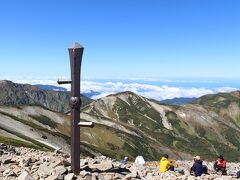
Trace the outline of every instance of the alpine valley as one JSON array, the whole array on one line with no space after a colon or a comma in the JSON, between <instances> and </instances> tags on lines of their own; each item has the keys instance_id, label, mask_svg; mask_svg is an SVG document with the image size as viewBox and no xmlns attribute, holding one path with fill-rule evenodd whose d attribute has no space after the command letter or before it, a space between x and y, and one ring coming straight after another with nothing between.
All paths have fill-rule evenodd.
<instances>
[{"instance_id":1,"label":"alpine valley","mask_svg":"<svg viewBox=\"0 0 240 180\"><path fill-rule=\"evenodd\" d=\"M236 91L229 93L223 93L207 95L201 97L188 104L178 105L171 105L161 104L160 102L140 96L131 92L123 92L107 96L100 99L94 100L81 96L83 103L81 110L81 117L82 121L93 121L95 124L94 128L81 128L80 139L81 137L81 148L82 156L102 154L113 158L120 159L126 156L133 160L137 155L141 155L147 160L158 160L163 153L168 153L173 159L190 159L197 154L207 160L213 160L218 154L222 154L230 161L238 160L235 158L240 156L240 91ZM0 81L0 142L17 146L23 146L46 150L52 150L61 148L64 151L69 152L70 134L70 122L68 102L69 96L69 92L59 91L43 90L36 86L24 84L17 84L10 81Z\"/></svg>"}]
</instances>

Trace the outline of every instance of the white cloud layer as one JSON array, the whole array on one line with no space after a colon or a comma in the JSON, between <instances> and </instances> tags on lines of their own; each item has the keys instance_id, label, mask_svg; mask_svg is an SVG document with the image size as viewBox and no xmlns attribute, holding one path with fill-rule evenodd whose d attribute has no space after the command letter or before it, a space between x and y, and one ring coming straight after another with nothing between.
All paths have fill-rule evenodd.
<instances>
[{"instance_id":1,"label":"white cloud layer","mask_svg":"<svg viewBox=\"0 0 240 180\"><path fill-rule=\"evenodd\" d=\"M125 83L118 81L120 82L106 82L86 81L82 81L81 84L81 92L83 93L98 92L98 94L91 97L92 99L96 99L112 94L125 91L131 91L138 94L148 98L150 98L158 100L171 99L177 97L199 97L206 94L211 94L221 92L227 92L239 90L237 88L229 87L206 88L202 87L200 88L178 87L171 87L166 85L160 86L148 84L138 83ZM39 84L59 86L56 80L14 80L14 82L19 83ZM68 84L66 85L62 85L60 86L68 89L66 90L70 90L70 85Z\"/></svg>"}]
</instances>

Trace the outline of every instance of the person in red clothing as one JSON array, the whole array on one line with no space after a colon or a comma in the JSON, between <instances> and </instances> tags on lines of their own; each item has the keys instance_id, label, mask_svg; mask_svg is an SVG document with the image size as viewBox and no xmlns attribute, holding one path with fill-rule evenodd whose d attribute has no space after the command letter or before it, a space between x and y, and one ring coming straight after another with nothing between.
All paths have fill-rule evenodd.
<instances>
[{"instance_id":1,"label":"person in red clothing","mask_svg":"<svg viewBox=\"0 0 240 180\"><path fill-rule=\"evenodd\" d=\"M226 171L226 161L222 155L220 155L216 161L214 163L214 168L217 172L220 171L222 172L222 175L226 175L227 174Z\"/></svg>"}]
</instances>

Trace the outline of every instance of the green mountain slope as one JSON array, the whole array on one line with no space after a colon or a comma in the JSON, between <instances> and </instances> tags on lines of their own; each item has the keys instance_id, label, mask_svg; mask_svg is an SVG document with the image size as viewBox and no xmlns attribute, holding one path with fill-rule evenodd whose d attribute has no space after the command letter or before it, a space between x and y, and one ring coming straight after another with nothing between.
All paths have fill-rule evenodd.
<instances>
[{"instance_id":1,"label":"green mountain slope","mask_svg":"<svg viewBox=\"0 0 240 180\"><path fill-rule=\"evenodd\" d=\"M82 146L81 150L85 155L99 153L118 159L127 156L133 159L138 155L142 155L147 160L158 160L162 153L169 153L172 158L181 159L189 159L196 155L199 155L206 159L210 160L215 158L217 154L223 154L230 161L236 160L239 155L240 144L239 99L239 91L229 93L223 93L203 96L192 103L180 106L170 105L161 105L156 101L145 98L131 92L124 92L107 96L92 102L82 107L81 114L82 121L91 121L95 122L95 128L81 128L80 138ZM0 106L0 142L27 146L49 150L57 148L61 148L65 151L69 151L70 118L69 115L52 111L42 106L25 105L12 107L8 104ZM14 97L18 96L20 97L25 96L18 92L9 91L6 95L6 92L0 91L0 97L7 99L11 98L10 93ZM24 91L30 92L28 88ZM24 102L27 104L32 102Z\"/></svg>"},{"instance_id":2,"label":"green mountain slope","mask_svg":"<svg viewBox=\"0 0 240 180\"><path fill-rule=\"evenodd\" d=\"M202 106L207 109L209 109L219 114L225 118L226 119L230 119L234 120L239 126L240 120L240 91L234 91L236 92L227 93L223 93L208 95L203 96L192 103L194 104L198 104Z\"/></svg>"},{"instance_id":3,"label":"green mountain slope","mask_svg":"<svg viewBox=\"0 0 240 180\"><path fill-rule=\"evenodd\" d=\"M240 144L239 140L240 132L239 124L235 120L237 119L227 118L210 109L198 104L192 104L180 106L171 106L161 105L156 102L129 92L125 92L106 97L93 102L84 108L84 111L82 117L88 120L92 120L97 123L101 123L115 129L128 129L132 133L126 132L125 134L130 134L136 138L135 142L126 137L122 137L116 132L106 133L106 136L116 136L113 145L106 144L110 141L104 138L94 143L94 140L88 139L89 144L99 146L105 147L108 149L121 149L126 148L126 144L119 142L129 142L128 152L132 152L132 157L136 156L139 151L136 149L140 149L145 157L149 159L153 159L159 156L163 152L167 152L174 157L182 156L182 158L186 158L187 154L191 156L198 154L208 159L212 159L218 154L226 154L226 157L233 160L240 155L238 149L240 148ZM90 136L89 133L93 131L88 131L86 136ZM239 106L236 110L239 111ZM84 138L84 131L82 134Z\"/></svg>"},{"instance_id":4,"label":"green mountain slope","mask_svg":"<svg viewBox=\"0 0 240 180\"><path fill-rule=\"evenodd\" d=\"M9 144L19 145L48 150L52 150L60 148L65 151L69 151L69 133L70 129L68 127L70 126L69 117L63 114L54 112L51 111L38 106L26 106L16 107L4 106L0 106L0 141Z\"/></svg>"}]
</instances>

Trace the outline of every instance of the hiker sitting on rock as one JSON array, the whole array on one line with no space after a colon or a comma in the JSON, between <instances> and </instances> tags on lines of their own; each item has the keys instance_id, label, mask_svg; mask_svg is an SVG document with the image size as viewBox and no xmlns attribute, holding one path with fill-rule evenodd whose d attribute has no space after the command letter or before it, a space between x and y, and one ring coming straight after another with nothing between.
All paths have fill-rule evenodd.
<instances>
[{"instance_id":1,"label":"hiker sitting on rock","mask_svg":"<svg viewBox=\"0 0 240 180\"><path fill-rule=\"evenodd\" d=\"M190 174L194 173L193 174L197 177L197 176L201 176L203 173L208 174L207 171L207 167L201 163L203 163L203 162L200 157L201 156L195 156L194 159L194 163L190 170Z\"/></svg>"},{"instance_id":2,"label":"hiker sitting on rock","mask_svg":"<svg viewBox=\"0 0 240 180\"><path fill-rule=\"evenodd\" d=\"M137 156L135 160L135 165L140 166L144 165L145 163L145 161L143 157L141 156Z\"/></svg>"},{"instance_id":3,"label":"hiker sitting on rock","mask_svg":"<svg viewBox=\"0 0 240 180\"><path fill-rule=\"evenodd\" d=\"M160 162L160 172L165 172L169 170L171 171L175 171L174 170L173 162L168 159L168 155L166 154L164 154L161 159Z\"/></svg>"},{"instance_id":4,"label":"hiker sitting on rock","mask_svg":"<svg viewBox=\"0 0 240 180\"><path fill-rule=\"evenodd\" d=\"M216 161L214 163L214 167L215 171L218 171L216 172L221 171L222 173L222 175L226 175L227 174L226 171L226 161L222 155L220 155Z\"/></svg>"},{"instance_id":5,"label":"hiker sitting on rock","mask_svg":"<svg viewBox=\"0 0 240 180\"><path fill-rule=\"evenodd\" d=\"M240 177L240 171L237 171L236 175L237 177L238 180Z\"/></svg>"},{"instance_id":6,"label":"hiker sitting on rock","mask_svg":"<svg viewBox=\"0 0 240 180\"><path fill-rule=\"evenodd\" d=\"M237 178L240 178L240 171L238 171L237 174Z\"/></svg>"},{"instance_id":7,"label":"hiker sitting on rock","mask_svg":"<svg viewBox=\"0 0 240 180\"><path fill-rule=\"evenodd\" d=\"M124 157L124 159L120 161L120 163L125 165L125 163L126 165L128 161L128 157Z\"/></svg>"}]
</instances>

